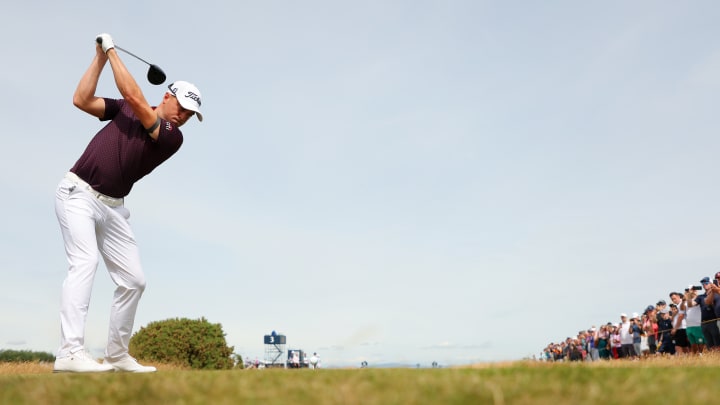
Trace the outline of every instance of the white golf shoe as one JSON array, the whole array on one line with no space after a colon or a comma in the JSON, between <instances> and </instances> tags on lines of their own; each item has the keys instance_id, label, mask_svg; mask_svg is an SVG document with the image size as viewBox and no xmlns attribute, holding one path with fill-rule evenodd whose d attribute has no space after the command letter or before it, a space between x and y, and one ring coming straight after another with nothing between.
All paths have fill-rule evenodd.
<instances>
[{"instance_id":1,"label":"white golf shoe","mask_svg":"<svg viewBox=\"0 0 720 405\"><path fill-rule=\"evenodd\" d=\"M117 372L122 372L145 373L155 372L158 370L154 367L150 366L144 366L140 364L131 356L128 355L118 360L110 360L109 358L105 358L105 360L103 364L108 365Z\"/></svg>"},{"instance_id":2,"label":"white golf shoe","mask_svg":"<svg viewBox=\"0 0 720 405\"><path fill-rule=\"evenodd\" d=\"M95 361L89 353L82 349L65 357L55 359L53 370L54 373L63 372L89 373L100 372L106 372L113 371L113 367L107 364L102 364Z\"/></svg>"}]
</instances>

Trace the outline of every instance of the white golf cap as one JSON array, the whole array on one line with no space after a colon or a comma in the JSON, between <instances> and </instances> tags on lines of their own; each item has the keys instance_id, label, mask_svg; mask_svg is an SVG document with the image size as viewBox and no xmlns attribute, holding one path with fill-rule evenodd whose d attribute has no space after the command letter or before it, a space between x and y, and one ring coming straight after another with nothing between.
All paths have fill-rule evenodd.
<instances>
[{"instance_id":1,"label":"white golf cap","mask_svg":"<svg viewBox=\"0 0 720 405\"><path fill-rule=\"evenodd\" d=\"M200 111L201 101L201 96L200 92L196 86L186 81L175 81L168 86L170 93L175 96L182 107L188 110L194 111L201 122L204 120Z\"/></svg>"}]
</instances>

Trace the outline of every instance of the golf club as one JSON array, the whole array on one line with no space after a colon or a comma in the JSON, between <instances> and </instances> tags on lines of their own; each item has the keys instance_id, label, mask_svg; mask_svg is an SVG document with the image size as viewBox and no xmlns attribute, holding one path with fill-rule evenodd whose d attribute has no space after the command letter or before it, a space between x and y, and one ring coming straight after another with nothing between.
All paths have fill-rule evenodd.
<instances>
[{"instance_id":1,"label":"golf club","mask_svg":"<svg viewBox=\"0 0 720 405\"><path fill-rule=\"evenodd\" d=\"M122 51L127 54L134 57L150 66L147 73L147 78L150 83L154 85L159 85L164 83L166 79L166 76L162 69L156 65L152 64L148 62L136 55L124 49L119 46L115 45L115 49ZM97 42L102 45L102 39L98 37Z\"/></svg>"}]
</instances>

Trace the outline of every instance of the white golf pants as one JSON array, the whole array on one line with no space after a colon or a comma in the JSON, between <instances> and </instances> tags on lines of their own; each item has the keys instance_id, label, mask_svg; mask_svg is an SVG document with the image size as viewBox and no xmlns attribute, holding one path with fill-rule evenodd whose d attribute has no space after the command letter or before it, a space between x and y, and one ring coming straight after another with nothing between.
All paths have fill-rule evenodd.
<instances>
[{"instance_id":1,"label":"white golf pants","mask_svg":"<svg viewBox=\"0 0 720 405\"><path fill-rule=\"evenodd\" d=\"M111 308L108 341L105 354L106 358L117 359L127 354L138 303L144 290L146 281L140 261L138 248L128 220L130 213L124 206L110 207L65 177L59 184L56 193L55 209L62 233L69 267L67 276L63 282L61 302L61 344L56 357L61 358L84 348L84 332L94 278L101 255L113 282L117 286Z\"/></svg>"}]
</instances>

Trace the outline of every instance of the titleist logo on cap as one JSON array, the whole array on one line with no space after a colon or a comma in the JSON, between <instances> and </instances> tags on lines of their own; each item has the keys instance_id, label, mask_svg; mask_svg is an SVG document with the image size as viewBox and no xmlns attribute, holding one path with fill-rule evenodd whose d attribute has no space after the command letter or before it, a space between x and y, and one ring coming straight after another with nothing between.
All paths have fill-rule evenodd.
<instances>
[{"instance_id":1,"label":"titleist logo on cap","mask_svg":"<svg viewBox=\"0 0 720 405\"><path fill-rule=\"evenodd\" d=\"M201 100L199 95L191 91L188 91L184 97L192 99L196 101L199 107L200 105L201 107Z\"/></svg>"},{"instance_id":2,"label":"titleist logo on cap","mask_svg":"<svg viewBox=\"0 0 720 405\"><path fill-rule=\"evenodd\" d=\"M183 96L183 97L188 98L193 100L198 104L196 105L201 106L201 96L190 89L188 89ZM178 86L174 83L168 86L172 94L178 97Z\"/></svg>"}]
</instances>

